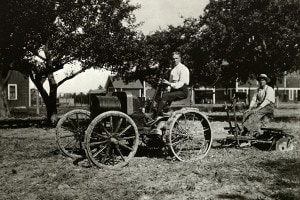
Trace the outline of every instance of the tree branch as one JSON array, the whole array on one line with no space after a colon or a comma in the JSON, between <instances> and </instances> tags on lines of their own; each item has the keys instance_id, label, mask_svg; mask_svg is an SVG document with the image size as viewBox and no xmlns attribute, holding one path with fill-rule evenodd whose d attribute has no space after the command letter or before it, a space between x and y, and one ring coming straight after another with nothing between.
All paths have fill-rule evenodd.
<instances>
[{"instance_id":1,"label":"tree branch","mask_svg":"<svg viewBox=\"0 0 300 200\"><path fill-rule=\"evenodd\" d=\"M85 71L87 69L85 68L83 69L82 69L78 71L77 72L70 75L66 77L59 82L58 81L57 87L58 87L66 81L71 79L78 75L79 74Z\"/></svg>"},{"instance_id":2,"label":"tree branch","mask_svg":"<svg viewBox=\"0 0 300 200\"><path fill-rule=\"evenodd\" d=\"M12 73L12 70L9 70L6 76L3 80L4 85L6 85L7 84L10 77Z\"/></svg>"},{"instance_id":3,"label":"tree branch","mask_svg":"<svg viewBox=\"0 0 300 200\"><path fill-rule=\"evenodd\" d=\"M45 103L45 101L46 101L48 97L48 93L46 91L43 87L43 85L42 81L40 77L38 78L37 79L33 73L30 73L30 77L33 83L34 83L42 97Z\"/></svg>"},{"instance_id":4,"label":"tree branch","mask_svg":"<svg viewBox=\"0 0 300 200\"><path fill-rule=\"evenodd\" d=\"M61 62L61 65L64 66L64 65L72 62L76 60L73 56L72 58L68 59L65 60L65 62Z\"/></svg>"}]
</instances>

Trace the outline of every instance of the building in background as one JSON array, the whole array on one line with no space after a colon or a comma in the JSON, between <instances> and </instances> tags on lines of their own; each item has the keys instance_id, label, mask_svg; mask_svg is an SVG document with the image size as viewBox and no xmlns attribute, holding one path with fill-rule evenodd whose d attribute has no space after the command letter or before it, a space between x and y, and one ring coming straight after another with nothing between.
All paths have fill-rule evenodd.
<instances>
[{"instance_id":1,"label":"building in background","mask_svg":"<svg viewBox=\"0 0 300 200\"><path fill-rule=\"evenodd\" d=\"M209 104L223 104L226 102L231 102L233 96L237 97L238 102L248 105L252 98L258 87L258 83L257 80L250 80L245 83L241 83L237 80L236 84L230 88L225 88L220 85L217 87L212 88L204 87L189 87L189 97L186 99L171 103L175 106L186 105ZM291 103L300 101L300 72L296 72L294 73L286 74L286 75L274 82L271 86L273 86L276 93L277 101L278 103L287 102ZM132 82L126 83L121 79L110 75L106 84L106 90L108 94L117 91L129 91L134 95L138 97L144 97L144 100L151 100L155 92L155 89L151 87L151 85L146 82L142 84L139 80Z\"/></svg>"},{"instance_id":2,"label":"building in background","mask_svg":"<svg viewBox=\"0 0 300 200\"><path fill-rule=\"evenodd\" d=\"M300 101L300 71L292 73L290 73L285 75L282 79L279 80L278 79L274 88L279 99L279 101L288 102L296 102Z\"/></svg>"},{"instance_id":3,"label":"building in background","mask_svg":"<svg viewBox=\"0 0 300 200\"><path fill-rule=\"evenodd\" d=\"M15 71L13 71L8 81L7 92L8 103L10 108L17 108L15 107L22 108L27 108L31 106L31 98L29 84L29 77L24 75L19 72Z\"/></svg>"},{"instance_id":4,"label":"building in background","mask_svg":"<svg viewBox=\"0 0 300 200\"><path fill-rule=\"evenodd\" d=\"M127 83L123 80L122 79L115 76L109 76L105 85L106 90L108 94L113 92L122 91L126 92L131 92L134 96L141 97L143 96L143 86L140 80L132 81Z\"/></svg>"},{"instance_id":5,"label":"building in background","mask_svg":"<svg viewBox=\"0 0 300 200\"><path fill-rule=\"evenodd\" d=\"M282 77L277 79L273 84L271 82L271 85L274 89L276 93L276 98L278 102L278 103L283 102L289 102L291 103L300 101L300 74L299 72L296 72L292 73L286 74ZM258 87L258 83L256 80L252 80L250 81L249 81L245 84L238 85L237 90L238 92L246 94L247 96L248 102L251 99Z\"/></svg>"}]
</instances>

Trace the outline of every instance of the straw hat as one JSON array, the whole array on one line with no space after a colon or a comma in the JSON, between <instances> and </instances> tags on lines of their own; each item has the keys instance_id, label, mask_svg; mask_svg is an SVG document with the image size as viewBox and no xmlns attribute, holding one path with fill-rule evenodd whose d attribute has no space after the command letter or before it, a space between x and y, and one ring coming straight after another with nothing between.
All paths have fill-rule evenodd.
<instances>
[{"instance_id":1,"label":"straw hat","mask_svg":"<svg viewBox=\"0 0 300 200\"><path fill-rule=\"evenodd\" d=\"M263 79L267 81L265 82L269 82L270 80L270 78L265 74L260 74L257 78L257 80Z\"/></svg>"}]
</instances>

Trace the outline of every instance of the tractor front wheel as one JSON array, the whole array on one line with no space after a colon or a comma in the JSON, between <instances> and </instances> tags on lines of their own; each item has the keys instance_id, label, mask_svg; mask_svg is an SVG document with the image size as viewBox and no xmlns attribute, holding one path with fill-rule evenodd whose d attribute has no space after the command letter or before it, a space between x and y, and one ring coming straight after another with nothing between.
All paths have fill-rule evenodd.
<instances>
[{"instance_id":1,"label":"tractor front wheel","mask_svg":"<svg viewBox=\"0 0 300 200\"><path fill-rule=\"evenodd\" d=\"M133 158L137 150L139 142L139 135L137 127L133 120L127 115L121 112L117 111L109 111L99 115L92 121L87 130L85 136L84 141L86 154L88 159L96 166L102 168L114 169L122 167L128 164L129 160Z\"/></svg>"},{"instance_id":2,"label":"tractor front wheel","mask_svg":"<svg viewBox=\"0 0 300 200\"><path fill-rule=\"evenodd\" d=\"M79 158L83 156L84 156L84 152L82 144L84 139L85 130L86 130L91 120L90 119L90 112L86 110L82 110L78 109L77 110L73 110L65 114L58 122L56 128L56 142L58 146L58 147L63 154L64 155L73 158Z\"/></svg>"}]
</instances>

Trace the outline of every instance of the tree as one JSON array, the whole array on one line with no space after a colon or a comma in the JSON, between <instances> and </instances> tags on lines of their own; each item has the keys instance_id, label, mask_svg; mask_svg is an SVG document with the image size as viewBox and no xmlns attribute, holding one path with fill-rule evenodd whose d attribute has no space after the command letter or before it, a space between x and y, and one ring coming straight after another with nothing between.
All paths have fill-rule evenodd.
<instances>
[{"instance_id":1,"label":"tree","mask_svg":"<svg viewBox=\"0 0 300 200\"><path fill-rule=\"evenodd\" d=\"M102 85L99 85L98 88L99 90L103 90L104 89Z\"/></svg>"},{"instance_id":2,"label":"tree","mask_svg":"<svg viewBox=\"0 0 300 200\"><path fill-rule=\"evenodd\" d=\"M12 41L14 37L12 30L14 29L14 23L10 23L5 19L9 19L11 16L8 3L1 1L0 4L0 17L1 21L0 26L0 118L8 117L10 113L7 98L7 94L6 90L11 73L11 68L15 58L21 55L23 51L22 47L22 43L20 39L14 41L14 46Z\"/></svg>"},{"instance_id":3,"label":"tree","mask_svg":"<svg viewBox=\"0 0 300 200\"><path fill-rule=\"evenodd\" d=\"M9 116L10 113L7 98L7 94L6 90L8 83L9 77L10 79L11 72L9 69L9 58L5 56L5 55L1 50L0 53L0 118L6 117ZM1 40L0 38L0 40L2 44L2 39L4 39L3 37ZM1 24L0 26L0 32L1 30Z\"/></svg>"},{"instance_id":4,"label":"tree","mask_svg":"<svg viewBox=\"0 0 300 200\"><path fill-rule=\"evenodd\" d=\"M4 70L3 67L0 71L0 96L1 94L2 98L0 98L0 118L6 117L9 116L10 113L7 98L6 89L8 84L8 80L10 76L11 73L7 70Z\"/></svg>"},{"instance_id":5,"label":"tree","mask_svg":"<svg viewBox=\"0 0 300 200\"><path fill-rule=\"evenodd\" d=\"M182 51L181 46L185 44L183 33L183 28L179 26L175 27L170 25L167 29L154 32L153 34L141 37L138 45L137 59L130 64L134 66L134 70L129 71L123 74L123 79L128 80L137 80L135 79L145 80L149 83L156 88L159 78L164 78L168 79L170 70L174 65L172 57L172 52L177 51Z\"/></svg>"},{"instance_id":6,"label":"tree","mask_svg":"<svg viewBox=\"0 0 300 200\"><path fill-rule=\"evenodd\" d=\"M129 1L119 0L46 0L42 1L22 0L15 0L2 3L7 9L3 11L6 12L5 25L5 33L2 33L11 40L10 46L21 46L22 51L20 55L13 57L13 69L23 72L28 74L40 93L46 106L48 120L57 113L56 103L57 89L63 83L90 68L107 68L113 71L121 71L126 68L126 64L135 57L135 46L138 36L135 30L134 17L131 12L138 7L129 4ZM72 71L65 76L60 82L56 82L54 73L65 68L72 68L72 64L78 64L82 68L78 71ZM48 81L50 92L46 91L43 85L45 81Z\"/></svg>"},{"instance_id":7,"label":"tree","mask_svg":"<svg viewBox=\"0 0 300 200\"><path fill-rule=\"evenodd\" d=\"M205 9L204 16L196 20L197 22L193 24L199 30L197 34L193 36L193 41L188 47L193 69L199 73L193 73L199 75L207 74L210 77L220 77L224 83L234 82L236 78L240 78L243 82L259 73L266 73L274 78L282 75L284 71L294 71L300 68L295 62L299 56L300 50L299 46L300 42L300 4L299 0L280 1L276 0L218 0L211 0ZM199 68L199 63L203 66Z\"/></svg>"},{"instance_id":8,"label":"tree","mask_svg":"<svg viewBox=\"0 0 300 200\"><path fill-rule=\"evenodd\" d=\"M183 53L183 61L189 68L191 72L191 85L212 86L216 84L221 84L226 87L234 84L237 77L244 82L260 73L265 73L274 78L281 76L286 71L294 71L300 68L296 61L299 60L300 52L299 44L300 40L299 30L300 28L300 7L299 0L280 1L276 0L211 0L205 9L204 15L197 18L187 18L182 25L176 27L170 26L165 30L156 31L155 33L144 37L139 51L140 55L138 61L137 68L131 75L132 78L142 78L148 80L153 79L153 76L160 76L159 72L163 68L167 69L172 67L171 56L171 51L178 50ZM151 70L149 66L153 65L154 62L159 65L158 72Z\"/></svg>"}]
</instances>

